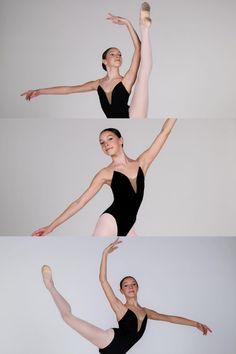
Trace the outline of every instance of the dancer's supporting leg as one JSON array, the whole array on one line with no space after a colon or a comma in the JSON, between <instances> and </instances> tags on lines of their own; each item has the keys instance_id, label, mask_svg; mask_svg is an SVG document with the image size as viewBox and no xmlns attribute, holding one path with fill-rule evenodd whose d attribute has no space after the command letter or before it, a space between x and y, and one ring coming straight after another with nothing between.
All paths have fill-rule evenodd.
<instances>
[{"instance_id":1,"label":"dancer's supporting leg","mask_svg":"<svg viewBox=\"0 0 236 354\"><path fill-rule=\"evenodd\" d=\"M52 272L49 266L46 265L42 267L42 272L43 280L47 289L48 289L55 303L58 308L63 319L67 324L81 335L93 344L99 348L105 348L112 340L114 336L114 332L113 329L103 330L89 323L74 316L71 312L71 308L69 304L56 289L53 282L52 277Z\"/></svg>"},{"instance_id":2,"label":"dancer's supporting leg","mask_svg":"<svg viewBox=\"0 0 236 354\"><path fill-rule=\"evenodd\" d=\"M129 111L130 118L146 118L148 111L148 93L149 79L152 66L152 52L151 47L150 36L149 31L151 23L150 14L150 5L146 2L142 4L140 14L140 19L141 41L141 61L137 79L135 86L134 92L130 106Z\"/></svg>"}]
</instances>

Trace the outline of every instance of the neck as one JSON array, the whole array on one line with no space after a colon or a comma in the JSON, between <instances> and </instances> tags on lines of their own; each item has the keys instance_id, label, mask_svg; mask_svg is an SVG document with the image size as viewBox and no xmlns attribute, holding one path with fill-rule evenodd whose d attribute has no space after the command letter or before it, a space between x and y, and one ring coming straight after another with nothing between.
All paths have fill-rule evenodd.
<instances>
[{"instance_id":1,"label":"neck","mask_svg":"<svg viewBox=\"0 0 236 354\"><path fill-rule=\"evenodd\" d=\"M107 78L108 80L112 80L122 78L122 77L119 72L119 68L110 67L112 68L107 67Z\"/></svg>"},{"instance_id":2,"label":"neck","mask_svg":"<svg viewBox=\"0 0 236 354\"><path fill-rule=\"evenodd\" d=\"M138 307L138 304L137 297L128 299L127 300L125 305L128 307L130 306L131 307Z\"/></svg>"},{"instance_id":3,"label":"neck","mask_svg":"<svg viewBox=\"0 0 236 354\"><path fill-rule=\"evenodd\" d=\"M125 154L123 150L119 153L118 153L110 158L112 158L112 163L116 165L124 164L122 165L124 165L128 163L129 159L126 154Z\"/></svg>"}]
</instances>

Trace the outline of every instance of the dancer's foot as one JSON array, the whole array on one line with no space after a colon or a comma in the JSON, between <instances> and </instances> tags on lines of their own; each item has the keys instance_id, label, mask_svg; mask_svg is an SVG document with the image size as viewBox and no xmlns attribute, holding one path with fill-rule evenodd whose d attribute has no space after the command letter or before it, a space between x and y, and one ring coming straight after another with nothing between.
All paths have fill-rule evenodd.
<instances>
[{"instance_id":1,"label":"dancer's foot","mask_svg":"<svg viewBox=\"0 0 236 354\"><path fill-rule=\"evenodd\" d=\"M145 26L148 27L150 26L152 21L150 17L150 12L151 8L149 4L150 3L144 2L143 2L141 6L140 13L140 24Z\"/></svg>"},{"instance_id":2,"label":"dancer's foot","mask_svg":"<svg viewBox=\"0 0 236 354\"><path fill-rule=\"evenodd\" d=\"M47 265L44 265L41 269L42 274L44 283L47 289L48 289L55 284L53 284L52 276L52 272L51 268Z\"/></svg>"}]
</instances>

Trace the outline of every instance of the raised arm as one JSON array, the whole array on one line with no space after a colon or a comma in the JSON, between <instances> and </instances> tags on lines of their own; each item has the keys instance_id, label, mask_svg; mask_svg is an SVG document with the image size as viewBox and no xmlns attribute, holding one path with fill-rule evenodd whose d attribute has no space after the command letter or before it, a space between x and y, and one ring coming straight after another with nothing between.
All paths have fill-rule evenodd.
<instances>
[{"instance_id":1,"label":"raised arm","mask_svg":"<svg viewBox=\"0 0 236 354\"><path fill-rule=\"evenodd\" d=\"M202 332L204 336L205 335L207 335L209 331L210 332L212 333L212 330L206 325L189 319L182 317L170 315L161 314L156 312L157 311L151 310L146 308L145 310L149 319L163 321L169 322L175 324L191 326L196 328Z\"/></svg>"},{"instance_id":2,"label":"raised arm","mask_svg":"<svg viewBox=\"0 0 236 354\"><path fill-rule=\"evenodd\" d=\"M100 267L99 278L101 285L108 300L117 317L118 318L122 317L126 309L122 302L117 298L112 289L107 279L107 261L108 255L118 248L118 245L123 241L119 241L119 239L116 240L116 241L112 243L107 247L104 250L102 254L101 262Z\"/></svg>"},{"instance_id":3,"label":"raised arm","mask_svg":"<svg viewBox=\"0 0 236 354\"><path fill-rule=\"evenodd\" d=\"M157 136L149 148L140 155L137 160L138 160L140 165L145 174L150 165L157 156L167 139L172 129L175 124L177 119L175 118L168 118L164 123L159 134Z\"/></svg>"},{"instance_id":4,"label":"raised arm","mask_svg":"<svg viewBox=\"0 0 236 354\"><path fill-rule=\"evenodd\" d=\"M106 181L105 174L103 170L101 170L93 179L90 185L86 191L77 199L70 204L52 223L45 227L43 227L33 232L32 236L44 236L51 232L57 227L61 224L63 223L70 218L85 206L96 194L101 188Z\"/></svg>"},{"instance_id":5,"label":"raised arm","mask_svg":"<svg viewBox=\"0 0 236 354\"><path fill-rule=\"evenodd\" d=\"M41 95L54 94L59 95L75 93L87 92L89 91L96 90L99 84L99 80L94 80L96 81L90 81L80 85L72 86L59 86L55 87L43 88L33 90L29 90L22 93L21 96L25 96L25 99L29 101L33 98L38 96Z\"/></svg>"},{"instance_id":6,"label":"raised arm","mask_svg":"<svg viewBox=\"0 0 236 354\"><path fill-rule=\"evenodd\" d=\"M136 79L141 57L141 42L137 33L134 29L130 21L122 17L116 16L113 15L109 13L107 19L111 21L113 23L121 25L125 25L129 33L134 46L134 51L130 67L129 68L122 81L127 90L130 91Z\"/></svg>"}]
</instances>

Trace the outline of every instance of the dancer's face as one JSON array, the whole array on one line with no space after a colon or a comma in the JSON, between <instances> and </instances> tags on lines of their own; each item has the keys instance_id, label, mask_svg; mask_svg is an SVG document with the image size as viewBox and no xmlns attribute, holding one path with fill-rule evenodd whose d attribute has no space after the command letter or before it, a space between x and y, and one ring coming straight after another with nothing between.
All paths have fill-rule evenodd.
<instances>
[{"instance_id":1,"label":"dancer's face","mask_svg":"<svg viewBox=\"0 0 236 354\"><path fill-rule=\"evenodd\" d=\"M134 278L130 277L127 278L126 277L122 283L121 293L127 298L132 298L137 296L138 289L138 285L136 280Z\"/></svg>"},{"instance_id":2,"label":"dancer's face","mask_svg":"<svg viewBox=\"0 0 236 354\"><path fill-rule=\"evenodd\" d=\"M106 58L102 60L104 64L109 67L115 67L119 68L122 64L122 56L120 50L116 48L111 48L107 53Z\"/></svg>"},{"instance_id":3,"label":"dancer's face","mask_svg":"<svg viewBox=\"0 0 236 354\"><path fill-rule=\"evenodd\" d=\"M103 151L106 155L111 156L112 156L116 154L121 151L123 142L123 138L119 138L117 135L110 131L106 131L102 133L101 133L99 137L99 141Z\"/></svg>"}]
</instances>

